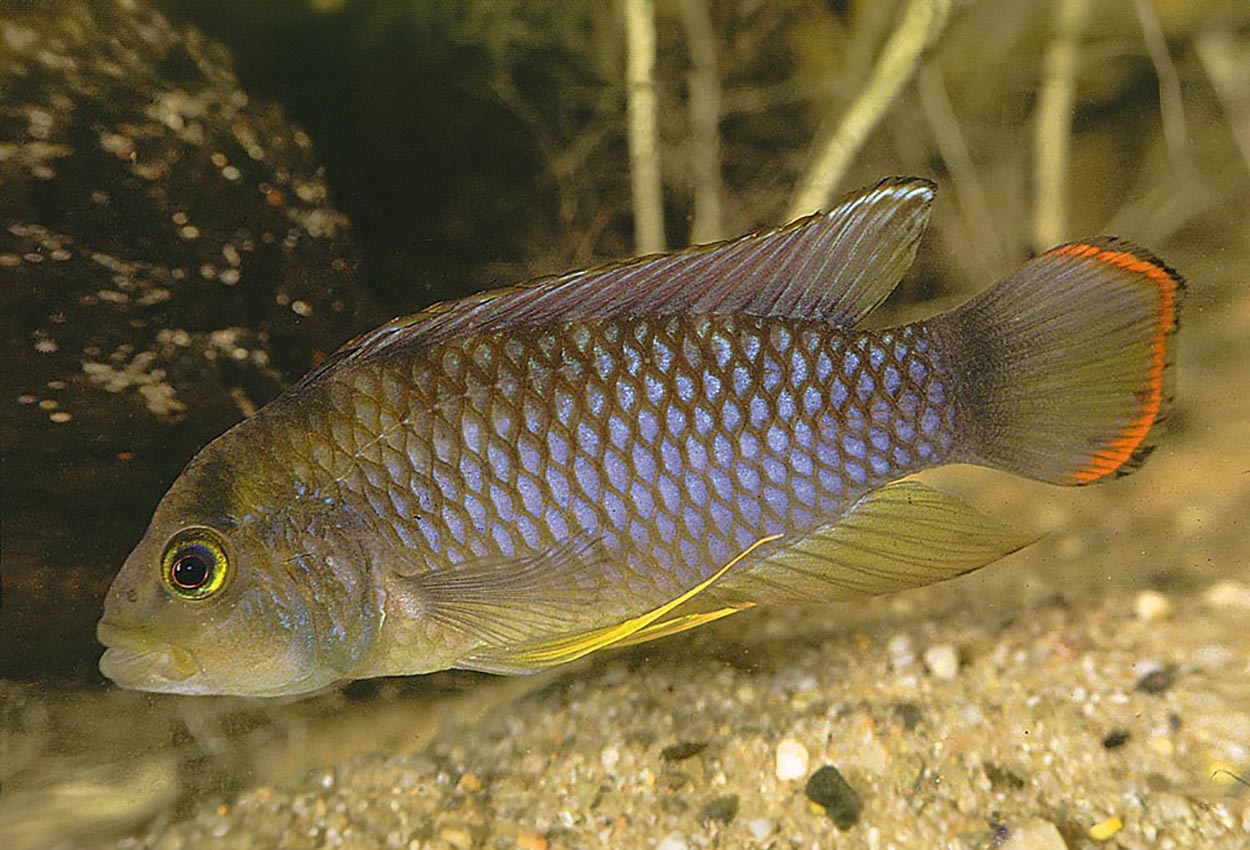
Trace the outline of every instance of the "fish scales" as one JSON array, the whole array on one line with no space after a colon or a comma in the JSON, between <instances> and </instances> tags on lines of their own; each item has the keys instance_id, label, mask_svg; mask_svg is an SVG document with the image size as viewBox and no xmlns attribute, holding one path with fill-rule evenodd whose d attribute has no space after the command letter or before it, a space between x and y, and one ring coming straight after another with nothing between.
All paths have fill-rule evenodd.
<instances>
[{"instance_id":1,"label":"fish scales","mask_svg":"<svg viewBox=\"0 0 1250 850\"><path fill-rule=\"evenodd\" d=\"M540 553L577 532L600 538L621 581L671 588L701 580L762 536L808 529L881 483L946 460L957 440L956 415L941 362L922 324L879 333L843 332L812 321L724 316L671 316L541 327L469 337L427 350L400 349L312 388L298 405L324 408L324 424L274 417L291 428L290 440L307 440L303 453L325 458L297 488L312 488L359 512L369 512L415 569L438 570L486 558L511 558Z\"/></svg>"},{"instance_id":2,"label":"fish scales","mask_svg":"<svg viewBox=\"0 0 1250 850\"><path fill-rule=\"evenodd\" d=\"M870 332L859 327L911 266L935 189L917 178L893 178L852 194L828 212L738 240L545 279L428 308L353 339L284 394L201 450L173 484L110 589L97 635L107 647L100 670L124 687L189 694L292 695L359 678L459 668L499 673L529 673L603 649L662 638L761 605L850 602L955 578L1017 551L1031 539L908 477L913 472L954 461L986 465L1053 484L1082 485L1134 470L1146 457L1170 401L1182 279L1150 252L1109 236L1057 246L952 311L915 323Z\"/></svg>"}]
</instances>

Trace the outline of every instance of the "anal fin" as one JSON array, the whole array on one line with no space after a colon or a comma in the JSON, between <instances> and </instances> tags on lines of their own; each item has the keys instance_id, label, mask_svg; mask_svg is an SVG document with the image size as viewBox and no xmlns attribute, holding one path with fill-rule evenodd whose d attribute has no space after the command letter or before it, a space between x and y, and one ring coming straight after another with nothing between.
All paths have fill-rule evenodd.
<instances>
[{"instance_id":1,"label":"anal fin","mask_svg":"<svg viewBox=\"0 0 1250 850\"><path fill-rule=\"evenodd\" d=\"M960 500L914 481L899 481L867 493L842 516L773 551L752 568L729 577L715 589L716 600L746 603L817 603L852 601L940 582L971 572L1028 545L1034 540L988 518Z\"/></svg>"}]
</instances>

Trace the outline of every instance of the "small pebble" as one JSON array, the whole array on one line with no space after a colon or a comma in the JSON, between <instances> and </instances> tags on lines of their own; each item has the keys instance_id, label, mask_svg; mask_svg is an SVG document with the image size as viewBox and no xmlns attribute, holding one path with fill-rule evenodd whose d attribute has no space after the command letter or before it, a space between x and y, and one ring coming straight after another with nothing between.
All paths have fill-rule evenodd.
<instances>
[{"instance_id":1,"label":"small pebble","mask_svg":"<svg viewBox=\"0 0 1250 850\"><path fill-rule=\"evenodd\" d=\"M788 781L799 779L807 775L809 767L809 754L803 744L793 739L786 738L780 741L776 748L775 759L775 767L776 775L779 780Z\"/></svg>"},{"instance_id":2,"label":"small pebble","mask_svg":"<svg viewBox=\"0 0 1250 850\"><path fill-rule=\"evenodd\" d=\"M1155 591L1143 591L1138 593L1134 601L1134 612L1137 619L1147 622L1159 621L1171 615L1173 609L1173 605L1168 597Z\"/></svg>"},{"instance_id":3,"label":"small pebble","mask_svg":"<svg viewBox=\"0 0 1250 850\"><path fill-rule=\"evenodd\" d=\"M619 749L614 746L610 745L603 748L600 754L600 761L601 765L606 772L610 773L614 772L620 760L621 755Z\"/></svg>"},{"instance_id":4,"label":"small pebble","mask_svg":"<svg viewBox=\"0 0 1250 850\"><path fill-rule=\"evenodd\" d=\"M1019 823L1009 825L1009 837L999 847L1003 850L1067 850L1067 845L1056 826L1052 823L1040 818L1033 818Z\"/></svg>"},{"instance_id":5,"label":"small pebble","mask_svg":"<svg viewBox=\"0 0 1250 850\"><path fill-rule=\"evenodd\" d=\"M945 643L932 646L925 650L923 657L923 661L926 668L936 678L947 680L953 679L959 672L960 662L958 650L952 644Z\"/></svg>"},{"instance_id":6,"label":"small pebble","mask_svg":"<svg viewBox=\"0 0 1250 850\"><path fill-rule=\"evenodd\" d=\"M656 846L656 850L688 850L688 841L685 835L680 832L672 832L664 837Z\"/></svg>"},{"instance_id":7,"label":"small pebble","mask_svg":"<svg viewBox=\"0 0 1250 850\"><path fill-rule=\"evenodd\" d=\"M1135 686L1135 690L1151 694L1160 694L1170 689L1175 681L1175 667L1170 665L1161 669L1155 670L1140 677Z\"/></svg>"},{"instance_id":8,"label":"small pebble","mask_svg":"<svg viewBox=\"0 0 1250 850\"><path fill-rule=\"evenodd\" d=\"M862 799L833 765L825 765L818 769L809 779L804 790L809 800L825 809L827 815L840 830L848 829L857 823L862 807Z\"/></svg>"},{"instance_id":9,"label":"small pebble","mask_svg":"<svg viewBox=\"0 0 1250 850\"><path fill-rule=\"evenodd\" d=\"M886 649L891 669L896 670L902 669L914 662L916 658L914 644L911 637L906 634L898 634L893 636L887 641Z\"/></svg>"},{"instance_id":10,"label":"small pebble","mask_svg":"<svg viewBox=\"0 0 1250 850\"><path fill-rule=\"evenodd\" d=\"M1149 749L1159 755L1166 758L1172 757L1175 753L1175 746L1171 740L1164 735L1154 735L1146 742Z\"/></svg>"},{"instance_id":11,"label":"small pebble","mask_svg":"<svg viewBox=\"0 0 1250 850\"><path fill-rule=\"evenodd\" d=\"M773 820L766 818L756 818L746 822L747 829L755 840L759 842L763 842L772 835L775 827Z\"/></svg>"},{"instance_id":12,"label":"small pebble","mask_svg":"<svg viewBox=\"0 0 1250 850\"><path fill-rule=\"evenodd\" d=\"M919 704L908 702L903 702L893 706L895 714L906 730L910 731L914 730L923 718L923 710Z\"/></svg>"},{"instance_id":13,"label":"small pebble","mask_svg":"<svg viewBox=\"0 0 1250 850\"><path fill-rule=\"evenodd\" d=\"M660 753L661 760L670 761L681 761L692 757L700 753L708 747L708 741L684 741L663 748Z\"/></svg>"},{"instance_id":14,"label":"small pebble","mask_svg":"<svg viewBox=\"0 0 1250 850\"><path fill-rule=\"evenodd\" d=\"M1164 792L1151 795L1149 802L1152 819L1161 822L1184 822L1193 819L1194 807L1190 802L1180 795Z\"/></svg>"},{"instance_id":15,"label":"small pebble","mask_svg":"<svg viewBox=\"0 0 1250 850\"><path fill-rule=\"evenodd\" d=\"M1124 745L1130 738L1130 733L1126 730L1118 729L1112 731L1105 736L1102 741L1102 745L1107 749L1115 749Z\"/></svg>"},{"instance_id":16,"label":"small pebble","mask_svg":"<svg viewBox=\"0 0 1250 850\"><path fill-rule=\"evenodd\" d=\"M1109 839L1122 829L1123 825L1121 820L1118 816L1113 816L1090 827L1088 833L1091 838L1097 841L1105 841Z\"/></svg>"},{"instance_id":17,"label":"small pebble","mask_svg":"<svg viewBox=\"0 0 1250 850\"><path fill-rule=\"evenodd\" d=\"M734 794L713 798L704 806L701 812L700 821L715 821L723 823L731 823L739 811L739 796Z\"/></svg>"},{"instance_id":18,"label":"small pebble","mask_svg":"<svg viewBox=\"0 0 1250 850\"><path fill-rule=\"evenodd\" d=\"M1022 790L1026 785L1026 780L1014 771L1008 768L993 762L985 761L982 766L983 770L993 789L1001 791L1006 790Z\"/></svg>"},{"instance_id":19,"label":"small pebble","mask_svg":"<svg viewBox=\"0 0 1250 850\"><path fill-rule=\"evenodd\" d=\"M1205 590L1202 595L1204 602L1211 607L1223 609L1237 609L1250 610L1250 585L1230 579L1225 579L1214 584Z\"/></svg>"},{"instance_id":20,"label":"small pebble","mask_svg":"<svg viewBox=\"0 0 1250 850\"><path fill-rule=\"evenodd\" d=\"M468 830L460 827L447 827L440 831L439 838L457 850L467 850L473 845L473 840L471 835Z\"/></svg>"},{"instance_id":21,"label":"small pebble","mask_svg":"<svg viewBox=\"0 0 1250 850\"><path fill-rule=\"evenodd\" d=\"M547 850L548 844L547 840L542 836L533 832L523 830L517 835L516 843L519 850Z\"/></svg>"}]
</instances>

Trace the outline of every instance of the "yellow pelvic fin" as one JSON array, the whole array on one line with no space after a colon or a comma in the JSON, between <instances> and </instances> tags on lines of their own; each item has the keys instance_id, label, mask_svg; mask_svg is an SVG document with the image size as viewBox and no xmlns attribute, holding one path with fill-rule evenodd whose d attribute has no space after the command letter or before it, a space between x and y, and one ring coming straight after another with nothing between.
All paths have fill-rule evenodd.
<instances>
[{"instance_id":1,"label":"yellow pelvic fin","mask_svg":"<svg viewBox=\"0 0 1250 850\"><path fill-rule=\"evenodd\" d=\"M614 648L626 647L636 645L676 634L710 623L755 606L749 603L721 608L711 611L679 615L670 619L654 623L613 644Z\"/></svg>"},{"instance_id":2,"label":"yellow pelvic fin","mask_svg":"<svg viewBox=\"0 0 1250 850\"><path fill-rule=\"evenodd\" d=\"M730 570L762 545L777 539L781 535L770 535L758 540L708 578L666 603L643 614L606 627L556 636L508 647L491 647L469 656L458 663L457 667L495 673L520 673L531 672L572 661L591 653L611 646L638 643L686 630L734 612L738 607L731 607L712 612L686 615L656 623L667 614L702 593L725 576Z\"/></svg>"}]
</instances>

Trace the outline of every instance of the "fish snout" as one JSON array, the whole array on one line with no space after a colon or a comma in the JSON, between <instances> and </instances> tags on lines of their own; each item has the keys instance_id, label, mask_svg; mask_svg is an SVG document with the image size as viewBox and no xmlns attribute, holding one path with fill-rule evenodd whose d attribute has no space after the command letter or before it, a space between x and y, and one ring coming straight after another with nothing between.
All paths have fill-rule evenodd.
<instances>
[{"instance_id":1,"label":"fish snout","mask_svg":"<svg viewBox=\"0 0 1250 850\"><path fill-rule=\"evenodd\" d=\"M97 640L107 648L98 664L102 674L122 687L153 691L181 691L179 685L200 671L191 652L151 638L136 630L118 626L103 619L97 626Z\"/></svg>"}]
</instances>

